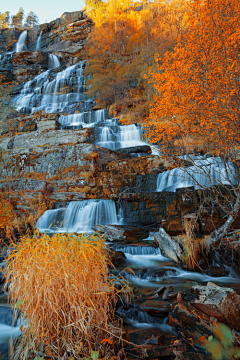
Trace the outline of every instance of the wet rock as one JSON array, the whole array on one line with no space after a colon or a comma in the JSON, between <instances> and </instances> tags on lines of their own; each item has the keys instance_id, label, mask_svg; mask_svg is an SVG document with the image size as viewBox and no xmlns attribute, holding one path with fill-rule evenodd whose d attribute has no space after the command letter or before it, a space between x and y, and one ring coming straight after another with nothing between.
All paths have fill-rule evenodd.
<instances>
[{"instance_id":1,"label":"wet rock","mask_svg":"<svg viewBox=\"0 0 240 360\"><path fill-rule=\"evenodd\" d=\"M47 69L44 68L46 67L42 67L42 66L38 64L36 65L35 65L27 67L28 66L23 67L22 65L19 67L15 67L12 72L13 76L13 79L19 82L26 82L30 80L37 75Z\"/></svg>"},{"instance_id":2,"label":"wet rock","mask_svg":"<svg viewBox=\"0 0 240 360\"><path fill-rule=\"evenodd\" d=\"M209 275L215 277L213 276L218 277L226 276L226 272L225 269L222 268L222 267L210 265L208 271Z\"/></svg>"},{"instance_id":3,"label":"wet rock","mask_svg":"<svg viewBox=\"0 0 240 360\"><path fill-rule=\"evenodd\" d=\"M125 258L126 260L126 257L124 253L120 251L115 251L111 249L110 252L110 259L113 265L116 265L114 266L121 264L121 263Z\"/></svg>"},{"instance_id":4,"label":"wet rock","mask_svg":"<svg viewBox=\"0 0 240 360\"><path fill-rule=\"evenodd\" d=\"M152 295L149 299L155 299L159 298L160 294L165 290L165 286L161 286L160 288L154 291Z\"/></svg>"},{"instance_id":5,"label":"wet rock","mask_svg":"<svg viewBox=\"0 0 240 360\"><path fill-rule=\"evenodd\" d=\"M126 154L136 153L140 153L144 154L146 153L151 154L151 147L148 145L139 145L137 146L124 148L118 149L116 149L116 151Z\"/></svg>"},{"instance_id":6,"label":"wet rock","mask_svg":"<svg viewBox=\"0 0 240 360\"><path fill-rule=\"evenodd\" d=\"M98 231L105 235L107 241L117 241L132 242L139 241L147 237L149 232L144 230L144 229L132 226L116 225L105 225L99 224L101 225L97 225L92 228L93 230Z\"/></svg>"},{"instance_id":7,"label":"wet rock","mask_svg":"<svg viewBox=\"0 0 240 360\"><path fill-rule=\"evenodd\" d=\"M11 70L5 69L0 69L0 84L5 84L11 82L13 79L13 75Z\"/></svg>"},{"instance_id":8,"label":"wet rock","mask_svg":"<svg viewBox=\"0 0 240 360\"><path fill-rule=\"evenodd\" d=\"M191 302L194 307L200 310L210 317L216 318L219 322L223 322L231 328L236 330L240 330L240 299L235 291L229 288L224 288L217 286L209 285L207 286L194 286L192 289L193 292L197 294L197 298Z\"/></svg>"},{"instance_id":9,"label":"wet rock","mask_svg":"<svg viewBox=\"0 0 240 360\"><path fill-rule=\"evenodd\" d=\"M8 28L6 29L1 29L0 32L0 50L1 52L10 51L14 50L15 44L17 41L21 32L22 31L15 28L10 29Z\"/></svg>"},{"instance_id":10,"label":"wet rock","mask_svg":"<svg viewBox=\"0 0 240 360\"><path fill-rule=\"evenodd\" d=\"M35 50L37 39L42 30L41 46L41 50L57 54L61 58L61 62L68 66L72 65L81 60L81 52L86 42L87 36L91 30L93 23L83 11L75 11L77 12L65 13L59 18L48 23L35 26L28 31L28 38L27 45L30 50Z\"/></svg>"},{"instance_id":11,"label":"wet rock","mask_svg":"<svg viewBox=\"0 0 240 360\"><path fill-rule=\"evenodd\" d=\"M162 300L168 300L166 299L170 296L169 295L173 290L173 286L168 286L170 287L167 287L164 291L162 298Z\"/></svg>"},{"instance_id":12,"label":"wet rock","mask_svg":"<svg viewBox=\"0 0 240 360\"><path fill-rule=\"evenodd\" d=\"M142 303L141 304L141 308L142 308L146 311L150 313L151 313L152 316L154 312L159 313L165 313L169 312L170 308L170 303L169 303L165 301L154 300L152 299L153 300L148 300Z\"/></svg>"},{"instance_id":13,"label":"wet rock","mask_svg":"<svg viewBox=\"0 0 240 360\"><path fill-rule=\"evenodd\" d=\"M177 239L171 237L167 234L163 228L160 228L158 234L154 235L155 240L159 245L161 252L162 255L170 259L178 264L182 263L181 259L183 252L182 248L181 248Z\"/></svg>"},{"instance_id":14,"label":"wet rock","mask_svg":"<svg viewBox=\"0 0 240 360\"><path fill-rule=\"evenodd\" d=\"M169 324L180 332L184 334L186 338L192 338L194 342L200 343L199 339L203 336L206 338L213 334L213 328L208 316L192 306L181 303L176 305L169 315Z\"/></svg>"}]
</instances>

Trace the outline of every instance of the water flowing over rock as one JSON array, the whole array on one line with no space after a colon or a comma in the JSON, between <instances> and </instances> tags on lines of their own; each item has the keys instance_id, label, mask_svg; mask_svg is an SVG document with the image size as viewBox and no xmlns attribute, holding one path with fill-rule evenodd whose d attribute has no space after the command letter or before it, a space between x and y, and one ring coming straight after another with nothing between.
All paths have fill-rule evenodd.
<instances>
[{"instance_id":1,"label":"water flowing over rock","mask_svg":"<svg viewBox=\"0 0 240 360\"><path fill-rule=\"evenodd\" d=\"M3 359L8 359L10 355L9 352L9 342L11 338L13 340L21 334L20 325L21 327L21 320L14 317L14 311L8 306L1 305L0 308L0 358Z\"/></svg>"},{"instance_id":2,"label":"water flowing over rock","mask_svg":"<svg viewBox=\"0 0 240 360\"><path fill-rule=\"evenodd\" d=\"M96 126L100 123L106 121L106 117L108 116L108 111L104 109L100 109L102 110L84 112L80 113L76 113L71 115L63 116L60 117L58 121L62 128L67 128L71 129L84 127L92 127Z\"/></svg>"},{"instance_id":3,"label":"water flowing over rock","mask_svg":"<svg viewBox=\"0 0 240 360\"><path fill-rule=\"evenodd\" d=\"M133 255L149 255L160 254L160 250L156 247L151 246L147 246L129 245L115 245L111 248L116 251L120 251L126 254L127 253Z\"/></svg>"},{"instance_id":4,"label":"water flowing over rock","mask_svg":"<svg viewBox=\"0 0 240 360\"><path fill-rule=\"evenodd\" d=\"M57 56L53 54L49 54L49 69L55 69L61 66L60 62Z\"/></svg>"},{"instance_id":5,"label":"water flowing over rock","mask_svg":"<svg viewBox=\"0 0 240 360\"><path fill-rule=\"evenodd\" d=\"M128 147L132 147L142 145L144 144L141 138L141 129L134 124L130 125L117 126L104 126L101 130L99 136L99 141L97 141L97 145L108 148L112 150L115 150Z\"/></svg>"},{"instance_id":6,"label":"water flowing over rock","mask_svg":"<svg viewBox=\"0 0 240 360\"><path fill-rule=\"evenodd\" d=\"M176 191L176 189L189 187L194 186L195 189L204 189L210 187L214 185L236 185L236 181L234 177L235 173L234 168L231 163L224 164L221 158L206 158L208 159L193 160L194 166L186 167L185 169L181 168L176 168L163 173L159 174L157 181L157 191Z\"/></svg>"},{"instance_id":7,"label":"water flowing over rock","mask_svg":"<svg viewBox=\"0 0 240 360\"><path fill-rule=\"evenodd\" d=\"M43 32L41 31L37 39L36 46L36 50L39 50L40 52L41 48L41 41Z\"/></svg>"},{"instance_id":8,"label":"water flowing over rock","mask_svg":"<svg viewBox=\"0 0 240 360\"><path fill-rule=\"evenodd\" d=\"M35 227L41 232L51 231L77 233L87 232L91 231L92 227L97 224L118 224L116 209L115 204L112 200L85 200L77 202L72 202L66 207L63 218L58 219L60 211L62 214L62 209L52 210L47 210L39 219Z\"/></svg>"},{"instance_id":9,"label":"water flowing over rock","mask_svg":"<svg viewBox=\"0 0 240 360\"><path fill-rule=\"evenodd\" d=\"M27 48L25 44L28 33L26 29L25 31L22 32L20 36L16 45L16 51L17 53L21 52L25 50L27 50Z\"/></svg>"},{"instance_id":10,"label":"water flowing over rock","mask_svg":"<svg viewBox=\"0 0 240 360\"><path fill-rule=\"evenodd\" d=\"M62 128L75 129L73 128L97 127L95 133L95 141L96 145L107 148L114 151L116 150L131 147L134 154L134 147L146 146L142 139L142 134L141 128L135 125L136 124L119 126L117 120L109 117L109 112L105 109L94 111L87 112L77 113L71 115L63 116L59 117L59 122ZM150 150L148 146L148 152L151 152L151 148ZM140 153L140 148L136 150Z\"/></svg>"},{"instance_id":11,"label":"water flowing over rock","mask_svg":"<svg viewBox=\"0 0 240 360\"><path fill-rule=\"evenodd\" d=\"M60 112L68 109L72 105L76 104L85 99L84 90L85 92L85 79L83 75L83 72L85 61L81 62L55 74L53 74L48 70L38 75L32 80L25 84L21 93L15 100L17 105L16 109L20 112L29 114L40 110L44 110L49 113L54 112ZM52 74L53 78L51 78Z\"/></svg>"}]
</instances>

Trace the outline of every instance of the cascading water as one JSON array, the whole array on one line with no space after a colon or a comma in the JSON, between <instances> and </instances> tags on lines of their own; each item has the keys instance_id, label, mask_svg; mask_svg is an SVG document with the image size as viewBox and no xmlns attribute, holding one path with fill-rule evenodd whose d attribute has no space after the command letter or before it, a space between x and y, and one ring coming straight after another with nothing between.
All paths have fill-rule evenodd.
<instances>
[{"instance_id":1,"label":"cascading water","mask_svg":"<svg viewBox=\"0 0 240 360\"><path fill-rule=\"evenodd\" d=\"M41 31L37 39L36 46L36 50L40 50L39 51L41 50L41 45L42 33L44 32Z\"/></svg>"},{"instance_id":2,"label":"cascading water","mask_svg":"<svg viewBox=\"0 0 240 360\"><path fill-rule=\"evenodd\" d=\"M13 340L21 334L20 325L21 327L21 320L20 318L14 322L14 318L12 309L8 306L2 306L4 305L0 306L0 355L1 359L9 359L8 355L9 343L10 339Z\"/></svg>"},{"instance_id":3,"label":"cascading water","mask_svg":"<svg viewBox=\"0 0 240 360\"><path fill-rule=\"evenodd\" d=\"M97 145L114 150L120 149L121 148L132 147L136 146L143 145L144 143L141 138L141 129L134 124L129 125L117 126L112 127L108 125L102 128L100 133L99 140L97 143Z\"/></svg>"},{"instance_id":4,"label":"cascading water","mask_svg":"<svg viewBox=\"0 0 240 360\"><path fill-rule=\"evenodd\" d=\"M48 68L51 69L55 69L61 66L60 62L57 56L53 54L49 54L49 61Z\"/></svg>"},{"instance_id":5,"label":"cascading water","mask_svg":"<svg viewBox=\"0 0 240 360\"><path fill-rule=\"evenodd\" d=\"M65 116L61 116L58 121L62 126L62 128L72 128L85 127L83 128L89 127L93 127L95 126L102 121L104 121L106 116L107 110L101 109L101 110L78 113L70 115Z\"/></svg>"},{"instance_id":6,"label":"cascading water","mask_svg":"<svg viewBox=\"0 0 240 360\"><path fill-rule=\"evenodd\" d=\"M49 113L67 111L69 107L79 103L85 99L85 81L83 73L85 61L83 61L57 73L51 73L50 69L38 75L32 80L25 84L20 94L15 98L16 110L25 114L30 114L40 110L44 110Z\"/></svg>"},{"instance_id":7,"label":"cascading water","mask_svg":"<svg viewBox=\"0 0 240 360\"><path fill-rule=\"evenodd\" d=\"M206 159L194 160L194 166L183 168L176 168L162 173L158 175L157 184L157 191L176 191L176 189L194 186L195 189L206 188L210 187L214 185L236 185L234 166L230 163L224 163L221 158L208 158Z\"/></svg>"},{"instance_id":8,"label":"cascading water","mask_svg":"<svg viewBox=\"0 0 240 360\"><path fill-rule=\"evenodd\" d=\"M111 150L116 150L121 148L138 146L145 144L142 140L141 128L135 125L136 124L119 126L118 127L116 119L108 119L109 115L107 110L104 109L93 112L78 113L72 115L62 116L58 119L63 128L91 127L98 126L100 130L96 144L103 147L107 148ZM100 127L99 125L105 125Z\"/></svg>"},{"instance_id":9,"label":"cascading water","mask_svg":"<svg viewBox=\"0 0 240 360\"><path fill-rule=\"evenodd\" d=\"M22 32L20 36L16 45L16 51L17 53L21 52L25 50L27 50L27 48L25 44L25 43L27 36L27 30L26 30Z\"/></svg>"},{"instance_id":10,"label":"cascading water","mask_svg":"<svg viewBox=\"0 0 240 360\"><path fill-rule=\"evenodd\" d=\"M239 291L240 279L231 277L231 273L227 276L215 277L200 273L184 270L180 268L174 263L161 255L159 248L156 248L153 240L145 239L144 243L124 245L115 243L112 247L115 251L120 251L124 253L126 258L121 263L118 270L114 270L114 276L119 275L120 280L125 277L134 289L134 298L139 300L136 302L141 306L126 307L122 306L117 310L117 314L122 317L126 323L138 328L153 328L157 327L166 332L171 332L172 328L167 324L169 309L169 299L160 300L165 289L169 294L184 291L196 284L205 285L210 281L220 286L229 286ZM154 313L155 300L151 304L148 299L154 299L154 294L156 294L156 315L160 310L163 316L159 319L158 315L148 317L148 315ZM159 289L162 289L162 294L158 294ZM167 288L172 285L172 290ZM150 243L146 246L146 240ZM152 312L153 313L149 313L150 307ZM148 296L152 293L152 297Z\"/></svg>"},{"instance_id":11,"label":"cascading water","mask_svg":"<svg viewBox=\"0 0 240 360\"><path fill-rule=\"evenodd\" d=\"M93 226L97 224L117 224L118 222L115 203L111 200L100 200L92 199L90 200L86 200L74 202L70 202L66 208L67 209L48 210L41 216L37 222L36 227L41 232L62 232L77 233L90 232ZM61 224L59 221L59 212L65 210L65 211Z\"/></svg>"},{"instance_id":12,"label":"cascading water","mask_svg":"<svg viewBox=\"0 0 240 360\"><path fill-rule=\"evenodd\" d=\"M113 245L113 250L118 251L124 252L125 254L138 255L153 255L160 254L160 250L158 247L150 246L146 246L128 245Z\"/></svg>"}]
</instances>

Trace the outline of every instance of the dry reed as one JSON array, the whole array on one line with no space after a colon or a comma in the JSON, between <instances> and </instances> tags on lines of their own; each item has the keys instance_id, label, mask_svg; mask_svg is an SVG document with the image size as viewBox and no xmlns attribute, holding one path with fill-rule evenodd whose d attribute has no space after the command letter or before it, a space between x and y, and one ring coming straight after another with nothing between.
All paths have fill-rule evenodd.
<instances>
[{"instance_id":1,"label":"dry reed","mask_svg":"<svg viewBox=\"0 0 240 360\"><path fill-rule=\"evenodd\" d=\"M11 302L14 306L18 307L23 317L27 319L28 326L22 326L22 335L15 352L14 359L23 360L41 356L47 359L81 359L86 356L90 356L91 351L99 351L99 357L110 358L114 353L114 346L118 341L113 341L113 336L116 340L121 338L121 331L114 319L114 308L116 296L113 284L109 279L107 269L109 262L105 246L102 239L96 235L75 235L55 234L51 237L38 234L34 238L28 237L23 237L7 260L8 265L5 271Z\"/></svg>"},{"instance_id":2,"label":"dry reed","mask_svg":"<svg viewBox=\"0 0 240 360\"><path fill-rule=\"evenodd\" d=\"M190 270L194 270L199 267L198 263L200 259L201 248L202 248L201 244L202 240L196 239L195 236L195 229L197 221L197 219L193 218L188 220L184 219L183 223L185 230L186 235L185 235L179 238L181 239L184 249L184 254L183 259L184 263Z\"/></svg>"}]
</instances>

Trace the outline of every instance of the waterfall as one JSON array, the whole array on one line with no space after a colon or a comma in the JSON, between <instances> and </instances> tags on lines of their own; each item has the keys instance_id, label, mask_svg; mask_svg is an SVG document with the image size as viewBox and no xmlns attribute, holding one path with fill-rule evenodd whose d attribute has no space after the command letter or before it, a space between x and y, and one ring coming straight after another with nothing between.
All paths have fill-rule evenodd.
<instances>
[{"instance_id":1,"label":"waterfall","mask_svg":"<svg viewBox=\"0 0 240 360\"><path fill-rule=\"evenodd\" d=\"M16 51L17 53L21 52L25 50L27 50L25 43L27 36L27 30L26 30L22 32L20 36L16 45Z\"/></svg>"},{"instance_id":2,"label":"waterfall","mask_svg":"<svg viewBox=\"0 0 240 360\"><path fill-rule=\"evenodd\" d=\"M120 251L126 254L137 255L155 255L160 254L160 249L156 247L152 246L147 246L129 245L113 245L112 249L116 251Z\"/></svg>"},{"instance_id":3,"label":"waterfall","mask_svg":"<svg viewBox=\"0 0 240 360\"><path fill-rule=\"evenodd\" d=\"M143 143L141 139L140 128L138 127L134 124L130 125L119 126L119 134L118 136L121 148L134 146L138 145L142 145Z\"/></svg>"},{"instance_id":4,"label":"waterfall","mask_svg":"<svg viewBox=\"0 0 240 360\"><path fill-rule=\"evenodd\" d=\"M101 141L97 142L97 145L107 148L111 150L116 150L117 146L117 136L110 127L105 126L105 127L102 128L101 131L99 138L99 139Z\"/></svg>"},{"instance_id":5,"label":"waterfall","mask_svg":"<svg viewBox=\"0 0 240 360\"><path fill-rule=\"evenodd\" d=\"M116 126L111 127L111 125L107 124L101 130L97 144L98 145L112 150L116 150L122 148L138 146L145 144L142 140L141 133L141 128L136 126L135 124L130 125Z\"/></svg>"},{"instance_id":6,"label":"waterfall","mask_svg":"<svg viewBox=\"0 0 240 360\"><path fill-rule=\"evenodd\" d=\"M20 94L15 98L16 110L25 114L30 114L40 110L44 110L49 113L67 111L70 106L74 105L78 106L80 102L85 99L85 80L83 74L85 60L79 63L69 67L64 70L57 73L48 70L38 75L30 81L25 84Z\"/></svg>"},{"instance_id":7,"label":"waterfall","mask_svg":"<svg viewBox=\"0 0 240 360\"><path fill-rule=\"evenodd\" d=\"M103 109L99 110L80 113L76 113L71 115L63 116L59 117L59 123L61 124L63 128L66 127L80 127L80 126L85 128L88 127L92 127L96 126L99 122L104 121L107 115L108 111Z\"/></svg>"},{"instance_id":8,"label":"waterfall","mask_svg":"<svg viewBox=\"0 0 240 360\"><path fill-rule=\"evenodd\" d=\"M176 189L194 186L195 189L206 188L210 187L214 185L235 185L236 183L234 178L235 172L233 165L230 163L225 164L220 158L206 158L208 159L195 160L194 165L189 167L183 168L176 168L162 173L158 175L157 184L157 191L176 191Z\"/></svg>"},{"instance_id":9,"label":"waterfall","mask_svg":"<svg viewBox=\"0 0 240 360\"><path fill-rule=\"evenodd\" d=\"M41 31L37 39L36 46L36 50L39 50L40 52L41 48L41 43L42 33L44 32Z\"/></svg>"},{"instance_id":10,"label":"waterfall","mask_svg":"<svg viewBox=\"0 0 240 360\"><path fill-rule=\"evenodd\" d=\"M61 66L60 62L57 56L53 54L49 54L49 59L48 68L50 69L54 69L59 67L60 66Z\"/></svg>"},{"instance_id":11,"label":"waterfall","mask_svg":"<svg viewBox=\"0 0 240 360\"><path fill-rule=\"evenodd\" d=\"M77 201L70 202L66 208L62 222L57 228L55 224L59 222L58 221L59 211L63 211L63 209L52 210L48 210L41 216L37 222L36 227L41 232L51 231L52 232L60 232L79 233L90 232L93 226L97 224L109 224L109 225L118 223L115 203L111 200L104 200L92 199L90 200Z\"/></svg>"}]
</instances>

